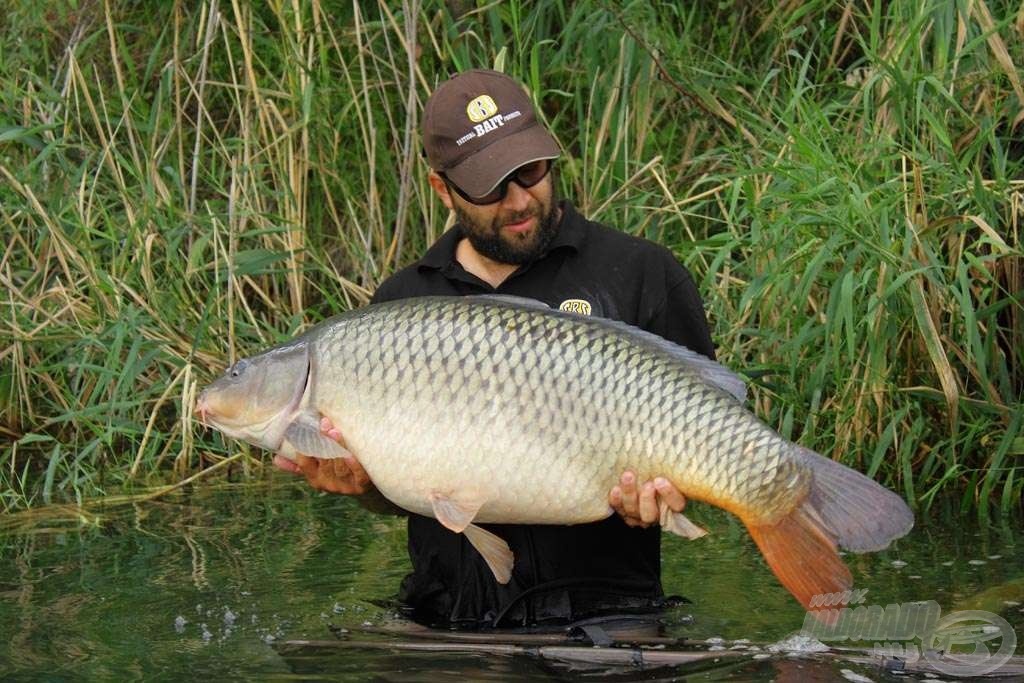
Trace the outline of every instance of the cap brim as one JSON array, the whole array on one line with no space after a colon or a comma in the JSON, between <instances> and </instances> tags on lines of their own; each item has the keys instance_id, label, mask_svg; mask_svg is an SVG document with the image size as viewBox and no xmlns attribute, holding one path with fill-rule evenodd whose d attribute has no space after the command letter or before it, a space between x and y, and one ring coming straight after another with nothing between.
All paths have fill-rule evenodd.
<instances>
[{"instance_id":1,"label":"cap brim","mask_svg":"<svg viewBox=\"0 0 1024 683\"><path fill-rule=\"evenodd\" d=\"M464 192L472 197L482 197L494 189L503 178L522 165L543 159L553 159L560 156L560 149L550 134L542 125L538 124L504 137L464 160L456 166L445 171L445 175Z\"/></svg>"}]
</instances>

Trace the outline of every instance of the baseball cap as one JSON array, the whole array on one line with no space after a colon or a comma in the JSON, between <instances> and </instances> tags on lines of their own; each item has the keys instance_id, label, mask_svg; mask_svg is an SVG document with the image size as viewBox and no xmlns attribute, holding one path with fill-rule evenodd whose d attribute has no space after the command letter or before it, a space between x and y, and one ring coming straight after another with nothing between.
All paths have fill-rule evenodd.
<instances>
[{"instance_id":1,"label":"baseball cap","mask_svg":"<svg viewBox=\"0 0 1024 683\"><path fill-rule=\"evenodd\" d=\"M544 125L537 120L531 100L519 83L504 74L491 70L473 69L462 73L441 84L426 102L422 129L423 141L429 165L436 171L443 172L450 181L472 197L482 197L494 189L503 178L522 165L543 159L554 159L561 155L559 147Z\"/></svg>"}]
</instances>

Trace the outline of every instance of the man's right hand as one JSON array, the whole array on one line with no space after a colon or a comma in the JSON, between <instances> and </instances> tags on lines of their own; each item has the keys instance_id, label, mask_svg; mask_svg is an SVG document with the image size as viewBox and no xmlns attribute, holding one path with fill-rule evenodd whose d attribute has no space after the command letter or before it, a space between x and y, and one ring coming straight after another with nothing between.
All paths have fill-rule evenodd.
<instances>
[{"instance_id":1,"label":"man's right hand","mask_svg":"<svg viewBox=\"0 0 1024 683\"><path fill-rule=\"evenodd\" d=\"M273 463L280 469L305 476L309 484L315 489L327 492L346 495L362 495L372 490L373 486L366 471L354 457L333 458L328 460L310 457L297 453L294 462L278 454L274 456ZM328 418L321 418L320 429L323 434L341 443L342 439L340 432L335 428Z\"/></svg>"}]
</instances>

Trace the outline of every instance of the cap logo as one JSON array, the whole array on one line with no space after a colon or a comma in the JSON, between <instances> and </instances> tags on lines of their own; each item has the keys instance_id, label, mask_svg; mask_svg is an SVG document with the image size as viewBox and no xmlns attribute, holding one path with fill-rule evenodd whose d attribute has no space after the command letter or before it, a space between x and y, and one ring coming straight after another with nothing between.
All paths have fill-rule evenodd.
<instances>
[{"instance_id":1,"label":"cap logo","mask_svg":"<svg viewBox=\"0 0 1024 683\"><path fill-rule=\"evenodd\" d=\"M468 118L474 123L479 123L492 116L497 112L497 107L493 99L487 95L482 95L471 100L467 106L466 110Z\"/></svg>"}]
</instances>

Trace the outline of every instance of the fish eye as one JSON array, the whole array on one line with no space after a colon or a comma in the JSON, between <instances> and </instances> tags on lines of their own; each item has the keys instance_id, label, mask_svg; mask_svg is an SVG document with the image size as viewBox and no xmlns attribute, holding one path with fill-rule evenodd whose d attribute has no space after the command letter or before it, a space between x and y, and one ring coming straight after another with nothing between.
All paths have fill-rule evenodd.
<instances>
[{"instance_id":1,"label":"fish eye","mask_svg":"<svg viewBox=\"0 0 1024 683\"><path fill-rule=\"evenodd\" d=\"M249 364L247 360L244 359L237 362L232 366L228 370L226 374L232 378L236 378L240 376L244 371Z\"/></svg>"}]
</instances>

